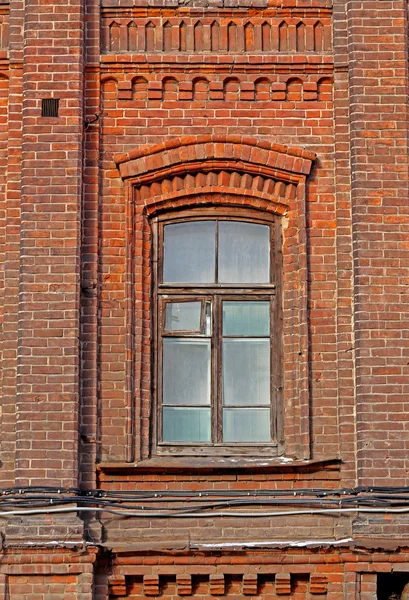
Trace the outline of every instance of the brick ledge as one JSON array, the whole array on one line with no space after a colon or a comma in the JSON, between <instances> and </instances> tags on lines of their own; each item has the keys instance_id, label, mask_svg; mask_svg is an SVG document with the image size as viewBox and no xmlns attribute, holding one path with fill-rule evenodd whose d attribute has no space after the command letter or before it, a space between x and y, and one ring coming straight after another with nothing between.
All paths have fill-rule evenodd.
<instances>
[{"instance_id":1,"label":"brick ledge","mask_svg":"<svg viewBox=\"0 0 409 600\"><path fill-rule=\"evenodd\" d=\"M232 470L268 471L287 472L298 471L339 470L342 462L340 458L317 459L313 460L295 460L275 458L259 457L251 459L247 457L224 458L220 457L160 457L156 456L142 461L133 463L119 462L103 462L96 465L97 471L102 472L157 472L164 471L168 472L187 471L219 471Z\"/></svg>"}]
</instances>

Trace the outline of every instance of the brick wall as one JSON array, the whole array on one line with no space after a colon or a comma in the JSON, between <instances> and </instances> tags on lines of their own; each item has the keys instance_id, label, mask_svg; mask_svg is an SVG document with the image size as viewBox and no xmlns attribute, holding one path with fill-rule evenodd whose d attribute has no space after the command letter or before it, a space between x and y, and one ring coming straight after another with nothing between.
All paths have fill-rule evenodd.
<instances>
[{"instance_id":1,"label":"brick wall","mask_svg":"<svg viewBox=\"0 0 409 600\"><path fill-rule=\"evenodd\" d=\"M405 0L260 0L187 5L176 3L72 0L68 3L14 0L0 5L0 226L1 487L37 485L156 494L277 491L322 488L331 496L337 488L360 485L401 486L407 484L408 370L407 300L408 224L407 6ZM152 455L151 266L152 246L150 219L164 210L220 203L279 213L283 226L284 406L283 421L285 461L269 460L264 464L158 460ZM85 527L74 511L68 515L18 517L1 524L5 547L0 573L0 598L90 598L93 586L97 600L119 597L194 595L246 595L264 597L377 599L377 572L405 572L406 553L400 549L376 553L391 538L404 547L408 518L387 515L313 516L186 519L85 517ZM321 550L263 549L256 556L242 550L246 543L288 542L294 538L319 541ZM203 544L239 541L241 551L215 555ZM60 98L58 118L41 117L41 99ZM342 551L322 540L361 539L359 550L344 543ZM176 505L167 498L156 501L158 509ZM31 544L37 550L17 549Z\"/></svg>"}]
</instances>

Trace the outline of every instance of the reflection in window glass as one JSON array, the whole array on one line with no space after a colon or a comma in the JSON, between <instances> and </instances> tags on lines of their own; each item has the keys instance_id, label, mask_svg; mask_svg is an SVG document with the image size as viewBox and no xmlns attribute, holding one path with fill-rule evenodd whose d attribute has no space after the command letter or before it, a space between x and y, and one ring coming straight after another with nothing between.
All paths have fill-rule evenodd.
<instances>
[{"instance_id":1,"label":"reflection in window glass","mask_svg":"<svg viewBox=\"0 0 409 600\"><path fill-rule=\"evenodd\" d=\"M270 409L266 408L238 408L229 408L223 410L223 442L270 442Z\"/></svg>"},{"instance_id":2,"label":"reflection in window glass","mask_svg":"<svg viewBox=\"0 0 409 600\"><path fill-rule=\"evenodd\" d=\"M251 223L228 221L219 221L219 249L218 278L220 283L233 284L248 283L270 283L270 230L269 226Z\"/></svg>"},{"instance_id":3,"label":"reflection in window glass","mask_svg":"<svg viewBox=\"0 0 409 600\"><path fill-rule=\"evenodd\" d=\"M163 431L162 435L163 441L170 442L211 442L211 415L210 408L196 407L183 408L179 407L171 407L165 406L163 409Z\"/></svg>"},{"instance_id":4,"label":"reflection in window glass","mask_svg":"<svg viewBox=\"0 0 409 600\"><path fill-rule=\"evenodd\" d=\"M223 374L223 405L262 405L270 403L270 343L268 339L248 339L231 338L223 340L223 354L222 358Z\"/></svg>"},{"instance_id":5,"label":"reflection in window glass","mask_svg":"<svg viewBox=\"0 0 409 600\"><path fill-rule=\"evenodd\" d=\"M163 340L163 404L180 405L197 405L210 404L210 340L206 339L176 338L168 338Z\"/></svg>"},{"instance_id":6,"label":"reflection in window glass","mask_svg":"<svg viewBox=\"0 0 409 600\"><path fill-rule=\"evenodd\" d=\"M194 221L185 223L171 224L164 227L164 250L163 283L215 283L216 221Z\"/></svg>"},{"instance_id":7,"label":"reflection in window glass","mask_svg":"<svg viewBox=\"0 0 409 600\"><path fill-rule=\"evenodd\" d=\"M256 336L270 336L270 303L267 301L223 301L223 335L230 335L245 336L249 335Z\"/></svg>"},{"instance_id":8,"label":"reflection in window glass","mask_svg":"<svg viewBox=\"0 0 409 600\"><path fill-rule=\"evenodd\" d=\"M200 331L201 327L201 313L202 303L198 301L199 302L174 302L166 304L165 319L165 331Z\"/></svg>"}]
</instances>

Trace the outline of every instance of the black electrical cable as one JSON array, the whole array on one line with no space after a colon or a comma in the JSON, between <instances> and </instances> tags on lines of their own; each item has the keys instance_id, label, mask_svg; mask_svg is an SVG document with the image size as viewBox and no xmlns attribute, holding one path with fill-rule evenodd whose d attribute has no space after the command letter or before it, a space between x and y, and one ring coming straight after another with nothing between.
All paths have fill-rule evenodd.
<instances>
[{"instance_id":1,"label":"black electrical cable","mask_svg":"<svg viewBox=\"0 0 409 600\"><path fill-rule=\"evenodd\" d=\"M360 499L355 497L350 499L346 498L337 500L328 498L324 500L305 498L281 499L275 498L249 498L202 504L187 505L179 501L177 506L167 506L166 510L170 513L201 513L215 510L219 508L229 508L236 509L241 506L256 506L260 508L267 506L283 506L327 508L339 508L351 506L358 507L370 506L375 507L380 505L384 508L390 507L409 506L409 501L388 502L385 498L380 499L375 497L371 498L365 497ZM136 505L131 502L113 502L87 496L89 497L78 497L75 501L74 497L63 498L42 498L37 500L21 501L16 498L14 502L10 502L10 496L7 503L1 505L2 509L19 507L32 508L46 505L51 506L61 506L75 503L79 506L103 507L114 509L119 507L128 510L138 510L146 512L157 512L157 506ZM168 501L167 505L172 502Z\"/></svg>"},{"instance_id":2,"label":"black electrical cable","mask_svg":"<svg viewBox=\"0 0 409 600\"><path fill-rule=\"evenodd\" d=\"M184 514L209 516L218 509L228 509L232 517L239 507L252 506L259 511L264 507L278 507L311 508L315 510L369 507L374 509L379 508L383 510L409 506L409 487L361 487L348 489L317 489L313 488L277 490L204 490L198 491L162 490L150 491L128 490L81 490L77 488L66 489L55 487L32 486L27 488L17 487L0 490L0 511L30 509L42 507L61 507L74 504L79 508L117 510L117 509L140 511L146 514L158 514L158 510L166 510L165 516Z\"/></svg>"}]
</instances>

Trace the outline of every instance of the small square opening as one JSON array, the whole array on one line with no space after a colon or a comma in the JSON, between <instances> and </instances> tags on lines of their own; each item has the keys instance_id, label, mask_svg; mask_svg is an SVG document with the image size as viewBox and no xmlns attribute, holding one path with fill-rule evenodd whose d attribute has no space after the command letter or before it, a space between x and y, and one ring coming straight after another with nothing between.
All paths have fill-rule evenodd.
<instances>
[{"instance_id":1,"label":"small square opening","mask_svg":"<svg viewBox=\"0 0 409 600\"><path fill-rule=\"evenodd\" d=\"M59 99L48 98L46 99L42 99L41 112L42 117L59 117Z\"/></svg>"}]
</instances>

